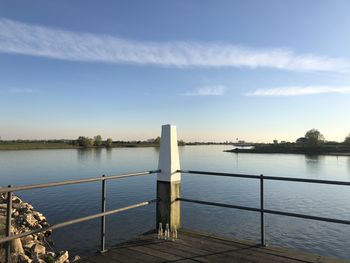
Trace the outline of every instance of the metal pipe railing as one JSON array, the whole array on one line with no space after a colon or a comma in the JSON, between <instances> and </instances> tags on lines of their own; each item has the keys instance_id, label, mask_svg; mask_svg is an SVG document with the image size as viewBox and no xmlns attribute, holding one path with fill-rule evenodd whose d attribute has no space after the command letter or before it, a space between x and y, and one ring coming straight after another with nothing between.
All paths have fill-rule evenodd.
<instances>
[{"instance_id":1,"label":"metal pipe railing","mask_svg":"<svg viewBox=\"0 0 350 263\"><path fill-rule=\"evenodd\" d=\"M264 180L286 181L295 182L313 183L320 184L339 185L350 186L350 182L342 181L325 180L313 179L296 178L288 177L268 176L264 176ZM204 171L190 170L178 170L178 172L183 173L191 174L204 175L212 175L216 176L233 177L241 178L256 179L260 179L261 175L257 175L237 174L233 173L211 172Z\"/></svg>"},{"instance_id":2,"label":"metal pipe railing","mask_svg":"<svg viewBox=\"0 0 350 263\"><path fill-rule=\"evenodd\" d=\"M222 207L250 211L271 214L280 215L299 218L308 219L319 221L349 225L350 225L350 220L344 220L328 218L324 217L314 216L302 214L287 212L280 211L267 209L263 209L251 207L221 203L204 201L186 198L178 198L179 201L201 204L206 205Z\"/></svg>"},{"instance_id":3,"label":"metal pipe railing","mask_svg":"<svg viewBox=\"0 0 350 263\"><path fill-rule=\"evenodd\" d=\"M15 239L55 229L101 217L101 252L105 252L106 221L105 217L108 215L153 203L157 200L153 200L106 212L106 181L126 178L131 177L148 175L160 172L160 170L156 170L150 171L114 175L106 177L105 174L101 177L88 178L75 180L69 180L58 182L13 187L8 185L8 188L0 188L0 193L7 193L7 203L6 226L6 238L0 238L0 244L7 242L6 246L6 262L11 263L11 241ZM12 201L12 197L14 192L36 189L69 185L94 182L97 182L102 181L102 190L101 213L68 221L51 226L42 228L11 236Z\"/></svg>"},{"instance_id":4,"label":"metal pipe railing","mask_svg":"<svg viewBox=\"0 0 350 263\"><path fill-rule=\"evenodd\" d=\"M103 252L106 250L105 247L106 229L106 216L101 216L101 246L100 251ZM101 191L102 197L101 209L101 213L105 213L106 211L106 180L102 180L102 187ZM105 175L101 176L104 177L105 177Z\"/></svg>"},{"instance_id":5,"label":"metal pipe railing","mask_svg":"<svg viewBox=\"0 0 350 263\"><path fill-rule=\"evenodd\" d=\"M265 237L265 223L264 206L264 176L262 175L260 175L260 219L261 241L261 246L264 247L266 246Z\"/></svg>"},{"instance_id":6,"label":"metal pipe railing","mask_svg":"<svg viewBox=\"0 0 350 263\"><path fill-rule=\"evenodd\" d=\"M148 175L161 172L158 170L153 171L149 171L123 174L82 179L31 185L4 188L0 188L0 193L7 193L7 204L6 237L0 239L0 244L7 242L6 250L6 256L7 262L10 262L10 241L30 235L55 229L71 225L98 218L101 218L101 252L105 251L106 220L105 216L143 206L148 205L157 201L157 199L152 200L109 211L106 211L106 181L131 177ZM96 182L101 181L102 185L101 194L102 198L101 203L101 213L96 214L60 223L47 227L26 232L11 236L12 196L13 192L35 189L61 186L84 183ZM244 210L256 212L260 212L260 232L261 246L265 246L265 213L320 221L350 225L350 220L343 220L316 216L294 213L265 209L264 206L264 180L284 181L323 184L350 186L350 182L325 180L267 176L261 175L253 175L229 173L189 170L179 170L176 172L191 174L220 176L253 179L260 179L260 208L251 207L228 204L204 201L185 198L179 198L176 200L193 203Z\"/></svg>"},{"instance_id":7,"label":"metal pipe railing","mask_svg":"<svg viewBox=\"0 0 350 263\"><path fill-rule=\"evenodd\" d=\"M350 186L350 182L340 181L325 180L313 179L293 178L287 177L279 177L259 175L236 174L232 173L212 172L205 171L187 170L178 170L178 172L190 174L203 175L208 175L230 177L240 178L255 179L260 179L260 208L255 208L251 207L234 205L204 201L185 198L179 198L178 200L186 202L215 206L229 208L258 212L260 212L260 243L262 247L266 246L265 235L265 213L286 216L313 220L325 222L336 223L350 225L350 220L343 220L331 218L308 215L267 209L264 208L264 180L279 181L298 182L309 183L322 184L333 185Z\"/></svg>"},{"instance_id":8,"label":"metal pipe railing","mask_svg":"<svg viewBox=\"0 0 350 263\"><path fill-rule=\"evenodd\" d=\"M10 190L7 194L7 200L6 219L6 237L10 237L11 235L11 228L12 210L12 193ZM10 262L11 258L11 245L9 241L6 245L6 262ZM10 188L13 186L9 185L8 188Z\"/></svg>"},{"instance_id":9,"label":"metal pipe railing","mask_svg":"<svg viewBox=\"0 0 350 263\"><path fill-rule=\"evenodd\" d=\"M12 187L11 189L5 188L0 188L0 193L15 192L21 191L28 190L43 188L54 187L68 185L76 184L93 182L107 180L121 179L124 178L136 176L140 176L152 174L160 172L160 170L153 170L155 171L150 171L131 173L101 177L88 178L75 180L68 180L59 182L55 182L42 184L38 184L23 186Z\"/></svg>"},{"instance_id":10,"label":"metal pipe railing","mask_svg":"<svg viewBox=\"0 0 350 263\"><path fill-rule=\"evenodd\" d=\"M18 238L21 238L26 236L35 234L52 230L64 227L83 222L110 215L113 214L125 211L139 207L148 205L153 203L157 201L157 199L153 199L153 200L143 202L132 205L125 207L112 210L102 213L95 214L88 216L75 219L56 224L51 226L22 233L3 238L0 239L0 244L3 243L11 241Z\"/></svg>"}]
</instances>

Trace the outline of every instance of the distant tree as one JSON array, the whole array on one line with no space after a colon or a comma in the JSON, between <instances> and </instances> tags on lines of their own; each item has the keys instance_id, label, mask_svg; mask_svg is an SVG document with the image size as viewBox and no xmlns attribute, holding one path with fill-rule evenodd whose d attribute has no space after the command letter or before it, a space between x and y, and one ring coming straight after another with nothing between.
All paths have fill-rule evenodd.
<instances>
[{"instance_id":1,"label":"distant tree","mask_svg":"<svg viewBox=\"0 0 350 263\"><path fill-rule=\"evenodd\" d=\"M160 144L161 137L160 139L159 135L155 140L154 138L154 144Z\"/></svg>"},{"instance_id":2,"label":"distant tree","mask_svg":"<svg viewBox=\"0 0 350 263\"><path fill-rule=\"evenodd\" d=\"M307 131L304 137L305 137L305 141L308 146L311 147L317 147L323 144L324 142L324 136L316 129L312 129L308 131Z\"/></svg>"},{"instance_id":3,"label":"distant tree","mask_svg":"<svg viewBox=\"0 0 350 263\"><path fill-rule=\"evenodd\" d=\"M79 136L77 140L77 145L84 147L82 146L84 146L85 138L84 136Z\"/></svg>"},{"instance_id":4,"label":"distant tree","mask_svg":"<svg viewBox=\"0 0 350 263\"><path fill-rule=\"evenodd\" d=\"M113 141L111 138L108 138L105 143L105 146L108 147L112 147Z\"/></svg>"},{"instance_id":5,"label":"distant tree","mask_svg":"<svg viewBox=\"0 0 350 263\"><path fill-rule=\"evenodd\" d=\"M96 135L98 136L94 136L94 146L100 147L102 144L102 139L101 135Z\"/></svg>"},{"instance_id":6,"label":"distant tree","mask_svg":"<svg viewBox=\"0 0 350 263\"><path fill-rule=\"evenodd\" d=\"M92 147L94 143L94 140L91 138L86 137L82 136L79 136L78 140L77 138L77 144L82 147Z\"/></svg>"},{"instance_id":7,"label":"distant tree","mask_svg":"<svg viewBox=\"0 0 350 263\"><path fill-rule=\"evenodd\" d=\"M92 147L94 144L94 139L90 138L87 138L86 143L86 147Z\"/></svg>"},{"instance_id":8,"label":"distant tree","mask_svg":"<svg viewBox=\"0 0 350 263\"><path fill-rule=\"evenodd\" d=\"M178 140L178 145L180 146L184 146L186 143L182 140Z\"/></svg>"},{"instance_id":9,"label":"distant tree","mask_svg":"<svg viewBox=\"0 0 350 263\"><path fill-rule=\"evenodd\" d=\"M345 138L344 143L345 144L346 144L350 145L350 132L349 135Z\"/></svg>"},{"instance_id":10,"label":"distant tree","mask_svg":"<svg viewBox=\"0 0 350 263\"><path fill-rule=\"evenodd\" d=\"M296 142L298 144L305 144L306 142L306 138L305 137L301 137L297 139Z\"/></svg>"}]
</instances>

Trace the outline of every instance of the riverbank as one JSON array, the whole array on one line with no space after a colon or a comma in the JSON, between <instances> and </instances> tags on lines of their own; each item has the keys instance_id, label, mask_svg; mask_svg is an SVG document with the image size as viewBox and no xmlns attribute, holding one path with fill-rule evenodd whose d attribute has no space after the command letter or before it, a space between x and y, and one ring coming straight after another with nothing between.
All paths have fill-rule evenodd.
<instances>
[{"instance_id":1,"label":"riverbank","mask_svg":"<svg viewBox=\"0 0 350 263\"><path fill-rule=\"evenodd\" d=\"M42 150L53 149L96 149L105 148L107 147L83 147L66 143L53 143L33 142L19 143L16 142L12 143L0 143L0 151L22 150L37 150L44 149ZM112 148L133 147L159 147L159 145L157 144L148 144L128 143L112 143L114 144L106 149Z\"/></svg>"},{"instance_id":2,"label":"riverbank","mask_svg":"<svg viewBox=\"0 0 350 263\"><path fill-rule=\"evenodd\" d=\"M59 263L69 262L69 255L67 251L54 252L52 248L53 242L50 238L51 232L50 230L48 231L31 235L11 241L11 262L18 263L46 262ZM41 213L35 210L33 206L28 203L23 201L17 196L13 196L12 200L13 204L11 230L12 234L18 234L46 227L49 227L47 220ZM7 198L5 194L0 194L0 237L5 236L6 220L6 209L7 205L6 202ZM5 244L0 244L0 263L5 263Z\"/></svg>"},{"instance_id":3,"label":"riverbank","mask_svg":"<svg viewBox=\"0 0 350 263\"><path fill-rule=\"evenodd\" d=\"M332 145L324 145L317 147L308 147L304 145L292 144L258 144L253 147L248 149L240 148L236 148L229 150L225 150L224 152L241 153L245 153L268 154L296 154L317 155L321 155L344 156L350 156L350 146L342 144Z\"/></svg>"}]
</instances>

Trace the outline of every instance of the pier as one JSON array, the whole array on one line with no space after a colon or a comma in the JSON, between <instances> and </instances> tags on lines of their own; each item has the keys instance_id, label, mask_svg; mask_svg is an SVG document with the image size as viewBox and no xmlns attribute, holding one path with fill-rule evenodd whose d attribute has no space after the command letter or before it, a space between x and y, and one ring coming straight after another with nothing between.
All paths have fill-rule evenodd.
<instances>
[{"instance_id":1,"label":"pier","mask_svg":"<svg viewBox=\"0 0 350 263\"><path fill-rule=\"evenodd\" d=\"M11 241L30 235L60 228L90 220L100 218L100 225L101 229L99 253L94 256L83 258L79 262L95 263L110 262L350 262L345 260L341 260L270 246L266 244L265 233L265 214L271 214L346 225L350 225L350 220L286 212L266 209L264 205L264 184L265 180L285 181L297 183L305 183L350 186L350 182L266 176L259 174L252 175L190 170L181 170L180 163L176 127L171 125L162 125L162 132L158 166L156 170L91 178L33 185L0 188L0 193L7 193L7 206L6 237L0 238L0 243L6 243L6 262L11 263ZM12 193L41 188L54 187L93 182L101 182L101 212L27 232L15 234L11 234L12 206ZM182 202L221 207L223 209L236 209L256 212L260 214L260 241L256 243L214 236L207 233L200 233L181 228L181 211L180 206ZM249 207L232 204L216 203L209 200L200 200L190 199L181 196L181 175L192 176L210 175L211 176L244 178L248 180L258 180L260 184L260 207ZM106 247L105 238L107 230L105 222L106 216L149 205L155 205L156 213L154 228L150 232L135 238L127 242L110 247ZM106 211L106 192L107 182L111 180L121 180L129 177L146 176L151 174L157 174L157 190L154 199L135 204ZM178 237L165 239L157 233L159 226L164 229L167 224L171 232L178 231Z\"/></svg>"},{"instance_id":2,"label":"pier","mask_svg":"<svg viewBox=\"0 0 350 263\"><path fill-rule=\"evenodd\" d=\"M139 263L143 262L148 263L173 262L189 263L202 262L218 262L229 263L233 262L242 263L250 262L269 263L275 262L292 263L339 263L348 261L341 260L290 250L274 247L262 247L252 242L237 240L214 236L204 233L195 232L187 230L180 230L178 234L178 240L162 240L158 239L156 234L152 233L148 233L140 236L131 241L120 244L105 253L87 258L79 261L83 263Z\"/></svg>"}]
</instances>

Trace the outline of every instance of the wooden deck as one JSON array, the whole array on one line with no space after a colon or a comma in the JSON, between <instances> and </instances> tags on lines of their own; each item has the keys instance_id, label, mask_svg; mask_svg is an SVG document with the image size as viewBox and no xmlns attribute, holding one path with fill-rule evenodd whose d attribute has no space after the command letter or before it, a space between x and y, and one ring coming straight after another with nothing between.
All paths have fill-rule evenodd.
<instances>
[{"instance_id":1,"label":"wooden deck","mask_svg":"<svg viewBox=\"0 0 350 263\"><path fill-rule=\"evenodd\" d=\"M178 234L178 240L172 241L158 240L155 234L145 234L131 241L120 244L106 252L89 258L80 260L79 262L90 263L101 263L124 262L138 263L139 262L178 262L184 263L191 262L260 262L264 263L277 262L319 262L350 262L350 261L334 259L316 255L295 251L273 247L261 248L252 243L230 239L222 238L185 230L181 230Z\"/></svg>"}]
</instances>

